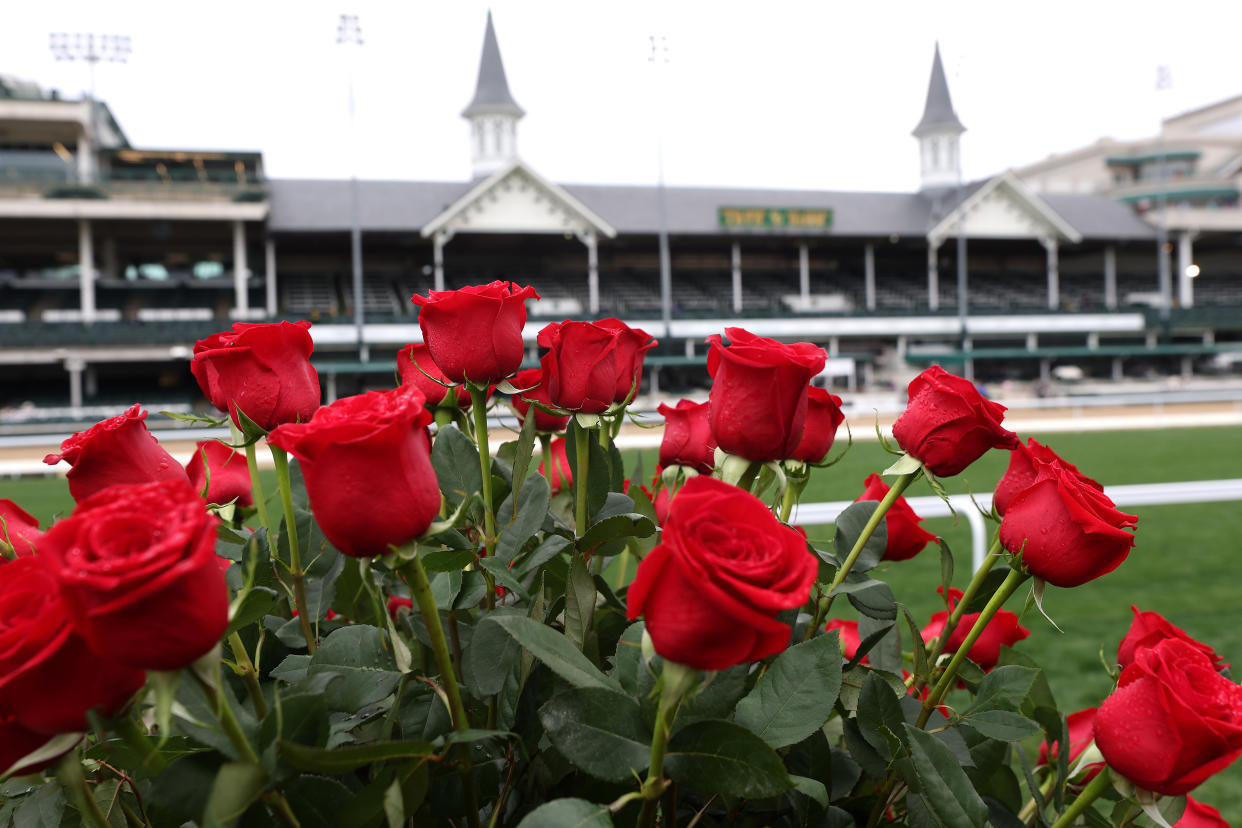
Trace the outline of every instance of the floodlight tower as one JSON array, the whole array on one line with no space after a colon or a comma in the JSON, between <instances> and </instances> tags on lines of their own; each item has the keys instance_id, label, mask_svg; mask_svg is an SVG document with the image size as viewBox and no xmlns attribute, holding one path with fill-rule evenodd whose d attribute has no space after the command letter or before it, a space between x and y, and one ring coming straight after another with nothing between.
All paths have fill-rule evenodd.
<instances>
[{"instance_id":1,"label":"floodlight tower","mask_svg":"<svg viewBox=\"0 0 1242 828\"><path fill-rule=\"evenodd\" d=\"M354 61L354 50L350 50L348 62L348 103L350 142L351 183L350 188L351 210L351 262L357 345L360 362L369 362L369 349L364 338L364 321L361 234L359 210L359 186L357 172L357 147L355 117L355 101L353 77ZM362 47L363 41L358 15L341 14L339 20L336 41L338 45Z\"/></svg>"},{"instance_id":2,"label":"floodlight tower","mask_svg":"<svg viewBox=\"0 0 1242 828\"><path fill-rule=\"evenodd\" d=\"M85 173L79 160L79 175L83 184L95 184L97 177L96 145L98 138L98 128L96 92L96 64L103 62L125 63L132 50L130 37L126 35L96 35L92 33L76 33L56 32L49 34L49 47L56 61L83 61L87 63L89 71L88 101L89 105L89 123L85 149L78 147L86 161Z\"/></svg>"},{"instance_id":3,"label":"floodlight tower","mask_svg":"<svg viewBox=\"0 0 1242 828\"><path fill-rule=\"evenodd\" d=\"M1162 116L1157 136L1158 144L1158 216L1157 231L1158 281L1160 296L1159 316L1162 324L1164 338L1169 339L1170 319L1172 300L1172 279L1169 252L1167 217L1167 157L1164 133L1164 124ZM1157 92L1171 89L1172 83L1170 67L1166 65L1157 66L1157 74L1155 88Z\"/></svg>"},{"instance_id":4,"label":"floodlight tower","mask_svg":"<svg viewBox=\"0 0 1242 828\"><path fill-rule=\"evenodd\" d=\"M661 307L665 341L672 341L671 327L672 303L671 288L671 267L668 232L667 202L664 169L663 136L663 90L666 84L657 75L658 95L657 108L658 228L660 275ZM667 66L669 62L669 50L666 36L650 36L650 50L648 61L658 70L661 65Z\"/></svg>"}]
</instances>

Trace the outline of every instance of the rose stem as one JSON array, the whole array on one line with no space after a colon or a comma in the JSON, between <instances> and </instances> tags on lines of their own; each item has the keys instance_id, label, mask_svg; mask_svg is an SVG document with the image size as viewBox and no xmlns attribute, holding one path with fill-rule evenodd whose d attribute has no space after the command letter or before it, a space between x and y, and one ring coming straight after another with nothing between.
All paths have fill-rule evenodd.
<instances>
[{"instance_id":1,"label":"rose stem","mask_svg":"<svg viewBox=\"0 0 1242 828\"><path fill-rule=\"evenodd\" d=\"M792 480L788 480L783 494L779 519L783 523L788 523L791 514L800 492Z\"/></svg>"},{"instance_id":2,"label":"rose stem","mask_svg":"<svg viewBox=\"0 0 1242 828\"><path fill-rule=\"evenodd\" d=\"M1020 821L1029 825L1034 823L1034 816L1038 808L1037 801L1033 795L1026 803L1017 816ZM1050 774L1047 780L1040 786L1039 791L1041 796L1045 801L1057 781L1055 774Z\"/></svg>"},{"instance_id":3,"label":"rose stem","mask_svg":"<svg viewBox=\"0 0 1242 828\"><path fill-rule=\"evenodd\" d=\"M284 450L269 444L276 467L287 535L290 559L290 575L294 584L294 596L301 629L307 644L309 654L313 656L317 649L316 640L308 615L308 605L305 586L305 571L302 567L300 555L300 546L293 507L288 456Z\"/></svg>"},{"instance_id":4,"label":"rose stem","mask_svg":"<svg viewBox=\"0 0 1242 828\"><path fill-rule=\"evenodd\" d=\"M480 387L472 383L466 383L471 397L477 447L480 460L481 484L484 501L484 513L485 529L484 544L487 556L493 555L496 541L496 532L491 479L491 462L486 410L487 399L486 386ZM486 585L485 604L487 609L493 609L495 605L495 588L494 581L490 573L483 569Z\"/></svg>"},{"instance_id":5,"label":"rose stem","mask_svg":"<svg viewBox=\"0 0 1242 828\"><path fill-rule=\"evenodd\" d=\"M935 644L929 654L928 663L934 665L943 652L946 643L966 613L965 608L972 602L985 581L988 574L994 565L1000 558L1002 548L998 534L993 540L987 555L964 592L962 597L953 608L946 621L944 628L937 638ZM912 687L912 692L917 694L925 684L928 677L924 676L920 679L916 679Z\"/></svg>"},{"instance_id":6,"label":"rose stem","mask_svg":"<svg viewBox=\"0 0 1242 828\"><path fill-rule=\"evenodd\" d=\"M737 483L738 487L748 492L750 492L762 468L763 464L757 461L751 461L743 473Z\"/></svg>"},{"instance_id":7,"label":"rose stem","mask_svg":"<svg viewBox=\"0 0 1242 828\"><path fill-rule=\"evenodd\" d=\"M84 775L78 753L76 749L67 753L57 766L56 775L60 784L79 812L84 823L95 828L110 828L110 824L96 801Z\"/></svg>"},{"instance_id":8,"label":"rose stem","mask_svg":"<svg viewBox=\"0 0 1242 828\"><path fill-rule=\"evenodd\" d=\"M216 667L215 683L207 681L192 667L186 670L198 684L215 714L225 734L243 762L254 765L260 765L259 758L245 736L233 712L228 693L219 687L220 681L219 663ZM272 811L278 822L286 826L298 826L299 823L284 795L278 790L272 790L263 794L263 799Z\"/></svg>"},{"instance_id":9,"label":"rose stem","mask_svg":"<svg viewBox=\"0 0 1242 828\"><path fill-rule=\"evenodd\" d=\"M925 701L917 723L918 728L924 727L931 713L947 693L955 681L957 672L968 653L1005 602L1030 575L1014 568L1002 583L978 617L966 638L959 647L937 683Z\"/></svg>"},{"instance_id":10,"label":"rose stem","mask_svg":"<svg viewBox=\"0 0 1242 828\"><path fill-rule=\"evenodd\" d=\"M139 727L133 716L126 712L113 719L110 724L115 733L132 749L137 753L140 758L143 767L151 771L152 775L157 775L163 771L166 766L166 762L163 757L152 743L145 730Z\"/></svg>"},{"instance_id":11,"label":"rose stem","mask_svg":"<svg viewBox=\"0 0 1242 828\"><path fill-rule=\"evenodd\" d=\"M246 689L257 718L261 719L267 714L267 707L257 677L257 670L248 653L242 640L237 632L233 632L228 640L241 677Z\"/></svg>"},{"instance_id":12,"label":"rose stem","mask_svg":"<svg viewBox=\"0 0 1242 828\"><path fill-rule=\"evenodd\" d=\"M1111 776L1108 770L1104 769L1092 779L1088 785L1052 826L1052 828L1065 828L1069 825L1092 804L1094 800L1107 790L1112 785Z\"/></svg>"},{"instance_id":13,"label":"rose stem","mask_svg":"<svg viewBox=\"0 0 1242 828\"><path fill-rule=\"evenodd\" d=\"M544 475L548 482L551 491L555 491L559 482L559 471L555 463L551 449L552 435L547 433L539 433L539 437L541 448L541 463Z\"/></svg>"},{"instance_id":14,"label":"rose stem","mask_svg":"<svg viewBox=\"0 0 1242 828\"><path fill-rule=\"evenodd\" d=\"M651 746L648 774L641 787L643 806L636 823L636 828L652 828L658 803L665 787L663 776L663 763L672 724L677 712L680 700L698 679L698 671L681 664L665 660L661 678L661 692Z\"/></svg>"},{"instance_id":15,"label":"rose stem","mask_svg":"<svg viewBox=\"0 0 1242 828\"><path fill-rule=\"evenodd\" d=\"M270 559L277 556L275 543L272 532L272 527L260 478L256 454L256 441L249 441L245 447L249 475L251 480L252 496L259 518L261 525L267 529L266 535Z\"/></svg>"},{"instance_id":16,"label":"rose stem","mask_svg":"<svg viewBox=\"0 0 1242 828\"><path fill-rule=\"evenodd\" d=\"M574 476L575 496L575 536L580 539L587 532L587 483L590 453L589 448L589 431L579 423L575 423L575 441L576 467Z\"/></svg>"},{"instance_id":17,"label":"rose stem","mask_svg":"<svg viewBox=\"0 0 1242 828\"><path fill-rule=\"evenodd\" d=\"M921 469L899 476L872 514L831 583L820 600L813 620L807 629L804 640L809 640L815 633L823 622L834 600L833 591L843 583L863 549L887 512L904 491L921 473Z\"/></svg>"}]
</instances>

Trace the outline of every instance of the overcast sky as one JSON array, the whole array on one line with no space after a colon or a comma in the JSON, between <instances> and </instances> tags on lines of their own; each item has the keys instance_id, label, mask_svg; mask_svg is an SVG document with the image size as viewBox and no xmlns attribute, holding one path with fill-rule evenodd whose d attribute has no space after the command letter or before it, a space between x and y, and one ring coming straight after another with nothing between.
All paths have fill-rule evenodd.
<instances>
[{"instance_id":1,"label":"overcast sky","mask_svg":"<svg viewBox=\"0 0 1242 828\"><path fill-rule=\"evenodd\" d=\"M1133 139L1154 134L1160 118L1241 93L1242 2L1234 0L982 2L887 2L767 0L763 2L535 0L331 0L216 0L210 4L143 0L70 0L41 4L2 0L9 8L0 31L0 70L75 95L89 85L86 64L52 60L47 34L57 31L128 34L134 47L127 64L100 64L95 85L137 147L261 150L270 177L464 180L470 176L467 125L458 115L473 94L487 11L491 7L511 90L528 114L519 127L519 154L541 174L560 183L653 183L657 177L657 136L662 134L666 181L683 185L901 191L918 188L916 143L909 133L921 115L935 41L939 40L955 107L964 125L963 160L967 179L982 177L1108 136ZM361 48L335 45L340 14L359 14L365 43ZM657 66L648 61L651 34L667 37L669 63ZM347 85L351 57L357 104L351 139ZM1172 90L1155 91L1158 65L1171 67Z\"/></svg>"}]
</instances>

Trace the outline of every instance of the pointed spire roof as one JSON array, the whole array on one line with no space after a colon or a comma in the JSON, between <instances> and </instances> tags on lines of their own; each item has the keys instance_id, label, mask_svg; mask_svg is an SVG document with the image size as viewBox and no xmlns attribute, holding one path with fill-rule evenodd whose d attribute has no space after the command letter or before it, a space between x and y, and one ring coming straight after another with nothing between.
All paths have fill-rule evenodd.
<instances>
[{"instance_id":1,"label":"pointed spire roof","mask_svg":"<svg viewBox=\"0 0 1242 828\"><path fill-rule=\"evenodd\" d=\"M509 89L490 10L487 17L485 34L476 89L473 99L463 111L462 116L468 118L480 115L497 114L521 117L526 113L515 101Z\"/></svg>"},{"instance_id":2,"label":"pointed spire roof","mask_svg":"<svg viewBox=\"0 0 1242 828\"><path fill-rule=\"evenodd\" d=\"M935 48L933 63L923 116L913 131L913 135L920 137L932 131L951 129L959 133L964 132L965 128L957 117L953 107L937 42Z\"/></svg>"}]
</instances>

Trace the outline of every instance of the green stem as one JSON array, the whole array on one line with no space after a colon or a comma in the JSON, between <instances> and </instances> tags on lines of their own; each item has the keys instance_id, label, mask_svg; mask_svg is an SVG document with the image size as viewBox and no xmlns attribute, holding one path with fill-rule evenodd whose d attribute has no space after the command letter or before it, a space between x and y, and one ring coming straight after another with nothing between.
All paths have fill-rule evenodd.
<instances>
[{"instance_id":1,"label":"green stem","mask_svg":"<svg viewBox=\"0 0 1242 828\"><path fill-rule=\"evenodd\" d=\"M252 496L261 525L267 529L266 534L270 557L274 559L277 555L272 525L269 516L258 467L256 452L256 442L248 442L245 447L249 475L251 480Z\"/></svg>"},{"instance_id":2,"label":"green stem","mask_svg":"<svg viewBox=\"0 0 1242 828\"><path fill-rule=\"evenodd\" d=\"M261 719L267 714L267 708L257 676L257 670L246 649L244 643L237 632L233 632L228 640L241 676L257 718Z\"/></svg>"},{"instance_id":3,"label":"green stem","mask_svg":"<svg viewBox=\"0 0 1242 828\"><path fill-rule=\"evenodd\" d=\"M491 462L486 408L487 402L487 388L468 383L467 387L471 396L477 446L480 461L481 483L484 502L484 544L487 556L493 556L496 542L496 529L491 476ZM485 598L486 608L490 610L495 607L495 586L491 574L484 569L484 576L487 587Z\"/></svg>"},{"instance_id":4,"label":"green stem","mask_svg":"<svg viewBox=\"0 0 1242 828\"><path fill-rule=\"evenodd\" d=\"M84 823L92 828L111 828L110 824L96 801L84 775L78 753L76 749L67 753L57 766L57 778L65 792L78 810Z\"/></svg>"},{"instance_id":5,"label":"green stem","mask_svg":"<svg viewBox=\"0 0 1242 828\"><path fill-rule=\"evenodd\" d=\"M824 621L835 597L832 592L843 583L861 553L888 511L909 485L915 481L921 473L920 469L899 476L872 514L834 578L819 601L815 615L805 634L804 640L809 640Z\"/></svg>"},{"instance_id":6,"label":"green stem","mask_svg":"<svg viewBox=\"0 0 1242 828\"><path fill-rule=\"evenodd\" d=\"M193 677L203 692L223 731L236 751L241 761L257 765L259 759L253 747L247 739L234 713L226 692L206 680L192 667L186 671ZM219 680L218 669L216 679Z\"/></svg>"},{"instance_id":7,"label":"green stem","mask_svg":"<svg viewBox=\"0 0 1242 828\"><path fill-rule=\"evenodd\" d=\"M289 568L294 587L295 608L298 612L299 622L310 655L314 655L317 649L316 638L310 622L305 584L305 574L300 557L300 546L293 504L288 455L284 450L269 444L276 468L289 550L290 561Z\"/></svg>"},{"instance_id":8,"label":"green stem","mask_svg":"<svg viewBox=\"0 0 1242 828\"><path fill-rule=\"evenodd\" d=\"M917 724L921 728L925 725L932 712L954 684L958 670L970 651L990 622L1006 601L1030 575L1015 568L1005 579L979 615L966 638L958 648L939 680L924 702Z\"/></svg>"},{"instance_id":9,"label":"green stem","mask_svg":"<svg viewBox=\"0 0 1242 828\"><path fill-rule=\"evenodd\" d=\"M552 435L547 433L539 433L539 437L541 449L541 464L544 476L548 482L550 490L554 492L557 490L560 476L552 454L551 447Z\"/></svg>"},{"instance_id":10,"label":"green stem","mask_svg":"<svg viewBox=\"0 0 1242 828\"><path fill-rule=\"evenodd\" d=\"M801 490L791 479L787 484L783 494L780 515L780 520L783 524L788 522Z\"/></svg>"},{"instance_id":11,"label":"green stem","mask_svg":"<svg viewBox=\"0 0 1242 828\"><path fill-rule=\"evenodd\" d=\"M144 767L151 771L152 775L157 775L163 771L167 763L162 755L151 741L145 729L140 727L134 717L126 711L110 722L112 729L129 747L137 753Z\"/></svg>"},{"instance_id":12,"label":"green stem","mask_svg":"<svg viewBox=\"0 0 1242 828\"><path fill-rule=\"evenodd\" d=\"M1102 794L1112 785L1109 769L1103 769L1088 785L1052 826L1052 828L1067 828L1080 815Z\"/></svg>"},{"instance_id":13,"label":"green stem","mask_svg":"<svg viewBox=\"0 0 1242 828\"><path fill-rule=\"evenodd\" d=\"M454 421L454 413L455 409L442 406L433 409L433 413L434 421L438 427L442 427L446 426ZM445 399L455 399L455 390L450 390Z\"/></svg>"},{"instance_id":14,"label":"green stem","mask_svg":"<svg viewBox=\"0 0 1242 828\"><path fill-rule=\"evenodd\" d=\"M589 470L590 448L589 440L590 436L589 430L577 424L575 436L576 467L574 476L575 496L575 533L577 538L581 538L587 531L587 482Z\"/></svg>"},{"instance_id":15,"label":"green stem","mask_svg":"<svg viewBox=\"0 0 1242 828\"><path fill-rule=\"evenodd\" d=\"M652 739L647 777L641 788L643 805L636 823L637 828L652 828L658 804L666 786L663 776L663 765L668 741L681 698L699 679L698 672L684 665L665 660L661 679L661 692Z\"/></svg>"},{"instance_id":16,"label":"green stem","mask_svg":"<svg viewBox=\"0 0 1242 828\"><path fill-rule=\"evenodd\" d=\"M450 704L450 712L455 730L463 730L470 727L461 697L452 660L440 618L426 573L419 559L416 555L401 568L426 627L431 642L434 658L440 673L440 679Z\"/></svg>"}]
</instances>

